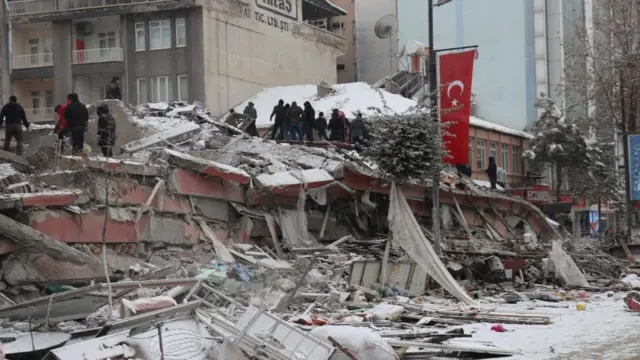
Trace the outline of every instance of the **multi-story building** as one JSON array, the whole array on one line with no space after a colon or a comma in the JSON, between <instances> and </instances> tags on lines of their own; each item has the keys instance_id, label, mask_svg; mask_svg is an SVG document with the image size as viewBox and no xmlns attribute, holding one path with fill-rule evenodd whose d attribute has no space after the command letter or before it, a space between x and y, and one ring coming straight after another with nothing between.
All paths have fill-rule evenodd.
<instances>
[{"instance_id":1,"label":"multi-story building","mask_svg":"<svg viewBox=\"0 0 640 360\"><path fill-rule=\"evenodd\" d=\"M398 57L398 31L397 2L401 3L406 0L399 1L395 0L355 0L356 40L357 71L358 81L367 82L373 84L386 77L394 75L398 70L399 64ZM375 26L378 21L385 18L387 24L391 26L390 38L382 39L377 36L374 31Z\"/></svg>"},{"instance_id":2,"label":"multi-story building","mask_svg":"<svg viewBox=\"0 0 640 360\"><path fill-rule=\"evenodd\" d=\"M473 88L476 94L475 114L479 117L514 128L521 129L535 121L537 114L535 105L537 96L543 93L555 99L559 105L585 116L587 108L583 94L563 89L563 78L569 66L585 66L579 63L566 61L570 52L566 45L572 42L577 31L584 26L585 0L564 0L560 1L538 0L456 0L434 9L434 41L436 49L478 45L479 57L475 64ZM428 44L427 2L423 0L404 0L398 2L399 42L405 44L415 40Z\"/></svg>"},{"instance_id":3,"label":"multi-story building","mask_svg":"<svg viewBox=\"0 0 640 360\"><path fill-rule=\"evenodd\" d=\"M220 114L265 87L303 83L336 82L336 58L346 51L347 38L309 24L306 20L347 15L345 11L325 0L10 0L4 2L0 19L7 23L0 27L0 37L6 39L7 48L0 49L0 71L3 76L2 97L5 102L9 93L15 93L34 119L50 119L54 105L65 101L67 93L74 91L87 103L104 98L104 87L114 75L120 77L125 102L132 104L180 99L203 102L215 114Z\"/></svg>"}]
</instances>

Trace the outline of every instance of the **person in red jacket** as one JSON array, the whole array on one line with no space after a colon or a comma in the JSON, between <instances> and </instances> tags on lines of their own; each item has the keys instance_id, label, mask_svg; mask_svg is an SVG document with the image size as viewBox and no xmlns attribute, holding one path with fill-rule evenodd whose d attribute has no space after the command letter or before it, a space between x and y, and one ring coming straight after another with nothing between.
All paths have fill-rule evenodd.
<instances>
[{"instance_id":1,"label":"person in red jacket","mask_svg":"<svg viewBox=\"0 0 640 360\"><path fill-rule=\"evenodd\" d=\"M64 149L64 138L68 136L68 124L64 117L64 114L68 104L70 103L70 100L66 100L68 101L63 105L57 105L54 111L58 116L58 120L55 127L54 132L58 134L59 139L60 143L60 152L62 153Z\"/></svg>"}]
</instances>

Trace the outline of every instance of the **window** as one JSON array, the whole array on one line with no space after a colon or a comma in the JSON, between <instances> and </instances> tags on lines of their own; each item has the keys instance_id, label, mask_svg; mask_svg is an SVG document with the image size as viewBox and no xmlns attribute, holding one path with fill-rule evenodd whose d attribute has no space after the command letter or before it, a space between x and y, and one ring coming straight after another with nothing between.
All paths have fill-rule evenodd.
<instances>
[{"instance_id":1,"label":"window","mask_svg":"<svg viewBox=\"0 0 640 360\"><path fill-rule=\"evenodd\" d=\"M512 150L512 158L513 166L512 164L513 173L516 174L520 174L521 170L521 157L522 157L521 153L521 149L518 147L513 147Z\"/></svg>"},{"instance_id":2,"label":"window","mask_svg":"<svg viewBox=\"0 0 640 360\"><path fill-rule=\"evenodd\" d=\"M148 93L147 79L145 78L140 78L138 79L137 80L137 100L138 104L144 104L149 102Z\"/></svg>"},{"instance_id":3,"label":"window","mask_svg":"<svg viewBox=\"0 0 640 360\"><path fill-rule=\"evenodd\" d=\"M344 27L344 23L342 22L334 22L332 25L332 29L343 29Z\"/></svg>"},{"instance_id":4,"label":"window","mask_svg":"<svg viewBox=\"0 0 640 360\"><path fill-rule=\"evenodd\" d=\"M52 114L53 112L54 104L53 95L53 91L51 90L47 90L45 93L45 106L47 109L47 114Z\"/></svg>"},{"instance_id":5,"label":"window","mask_svg":"<svg viewBox=\"0 0 640 360\"><path fill-rule=\"evenodd\" d=\"M337 68L338 71L342 71L345 70L345 64L337 64L336 68Z\"/></svg>"},{"instance_id":6,"label":"window","mask_svg":"<svg viewBox=\"0 0 640 360\"><path fill-rule=\"evenodd\" d=\"M501 144L501 166L505 171L509 171L508 164L509 151L508 150L508 144Z\"/></svg>"},{"instance_id":7,"label":"window","mask_svg":"<svg viewBox=\"0 0 640 360\"><path fill-rule=\"evenodd\" d=\"M490 142L489 145L489 157L493 157L497 165L497 147L496 143L492 142Z\"/></svg>"},{"instance_id":8,"label":"window","mask_svg":"<svg viewBox=\"0 0 640 360\"><path fill-rule=\"evenodd\" d=\"M149 21L150 43L150 50L154 50L165 49L171 48L171 24L170 20L161 20L157 21Z\"/></svg>"},{"instance_id":9,"label":"window","mask_svg":"<svg viewBox=\"0 0 640 360\"><path fill-rule=\"evenodd\" d=\"M187 100L189 99L188 94L188 79L187 75L179 75L177 79L178 79L178 99L181 100Z\"/></svg>"},{"instance_id":10,"label":"window","mask_svg":"<svg viewBox=\"0 0 640 360\"><path fill-rule=\"evenodd\" d=\"M477 144L477 148L478 152L477 157L477 168L481 170L485 170L485 162L486 156L485 141L483 140L478 140L480 139L476 140Z\"/></svg>"},{"instance_id":11,"label":"window","mask_svg":"<svg viewBox=\"0 0 640 360\"><path fill-rule=\"evenodd\" d=\"M35 65L39 63L39 39L30 39L29 42L30 60L31 64Z\"/></svg>"},{"instance_id":12,"label":"window","mask_svg":"<svg viewBox=\"0 0 640 360\"><path fill-rule=\"evenodd\" d=\"M468 153L469 158L468 163L469 161L470 166L473 166L473 138L469 138L469 155Z\"/></svg>"},{"instance_id":13,"label":"window","mask_svg":"<svg viewBox=\"0 0 640 360\"><path fill-rule=\"evenodd\" d=\"M109 31L111 32L106 32L98 33L99 44L99 48L101 49L114 48L117 46L116 43L116 35L114 31Z\"/></svg>"},{"instance_id":14,"label":"window","mask_svg":"<svg viewBox=\"0 0 640 360\"><path fill-rule=\"evenodd\" d=\"M33 114L35 114L39 113L39 110L41 106L41 92L37 91L33 91L35 92L31 92L32 104L32 108Z\"/></svg>"},{"instance_id":15,"label":"window","mask_svg":"<svg viewBox=\"0 0 640 360\"><path fill-rule=\"evenodd\" d=\"M145 23L141 22L137 23L135 23L135 37L136 41L135 46L136 51L145 51L146 49L146 34Z\"/></svg>"},{"instance_id":16,"label":"window","mask_svg":"<svg viewBox=\"0 0 640 360\"><path fill-rule=\"evenodd\" d=\"M316 27L322 29L327 29L327 19L325 18L323 18L321 19L308 20L307 22L308 24Z\"/></svg>"},{"instance_id":17,"label":"window","mask_svg":"<svg viewBox=\"0 0 640 360\"><path fill-rule=\"evenodd\" d=\"M186 22L185 18L176 18L176 47L182 47L186 46Z\"/></svg>"},{"instance_id":18,"label":"window","mask_svg":"<svg viewBox=\"0 0 640 360\"><path fill-rule=\"evenodd\" d=\"M167 102L171 100L171 88L170 84L169 77L165 76L158 77L151 77L151 102L160 102L164 101Z\"/></svg>"}]
</instances>

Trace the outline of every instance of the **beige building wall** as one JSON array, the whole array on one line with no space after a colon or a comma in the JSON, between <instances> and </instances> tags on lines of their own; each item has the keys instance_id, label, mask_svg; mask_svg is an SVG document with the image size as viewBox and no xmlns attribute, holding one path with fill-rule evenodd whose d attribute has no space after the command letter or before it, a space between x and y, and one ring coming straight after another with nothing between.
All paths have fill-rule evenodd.
<instances>
[{"instance_id":1,"label":"beige building wall","mask_svg":"<svg viewBox=\"0 0 640 360\"><path fill-rule=\"evenodd\" d=\"M344 36L347 40L347 49L345 54L337 58L337 64L336 69L337 71L338 83L349 83L358 81L357 72L356 36L355 0L332 0L332 3L347 11L349 15L330 18L330 24L328 24L330 30Z\"/></svg>"},{"instance_id":2,"label":"beige building wall","mask_svg":"<svg viewBox=\"0 0 640 360\"><path fill-rule=\"evenodd\" d=\"M525 174L525 162L522 156L522 152L528 148L528 139L514 135L502 133L478 127L472 125L470 129L469 139L471 164L473 172L473 179L488 181L488 176L486 172L488 165L489 157L494 155L491 150L495 147L495 155L496 163L499 168L506 168L507 172L507 183L511 185L521 183Z\"/></svg>"},{"instance_id":3,"label":"beige building wall","mask_svg":"<svg viewBox=\"0 0 640 360\"><path fill-rule=\"evenodd\" d=\"M333 33L313 27L302 22L302 0L296 0L289 11L268 10L257 6L255 1L242 2L210 1L203 1L203 11L205 102L214 115L219 115L263 89L268 87L301 84L316 84L322 81L332 84L337 83L336 58L346 51L347 40Z\"/></svg>"}]
</instances>

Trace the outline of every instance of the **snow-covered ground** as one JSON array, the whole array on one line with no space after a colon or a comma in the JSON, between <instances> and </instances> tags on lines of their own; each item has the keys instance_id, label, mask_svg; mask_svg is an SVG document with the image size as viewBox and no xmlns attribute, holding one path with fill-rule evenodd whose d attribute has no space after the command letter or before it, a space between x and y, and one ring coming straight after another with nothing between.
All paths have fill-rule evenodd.
<instances>
[{"instance_id":1,"label":"snow-covered ground","mask_svg":"<svg viewBox=\"0 0 640 360\"><path fill-rule=\"evenodd\" d=\"M534 309L536 313L545 313L557 315L553 324L545 326L515 325L503 325L509 332L500 333L489 330L493 324L472 324L463 326L464 330L473 333L473 340L491 341L499 345L521 349L525 354L508 358L515 360L617 360L630 359L640 355L640 314L627 311L622 299L625 294L618 293L609 299L605 294L592 295L585 311L577 311L575 302L563 302L558 304L568 304L568 308L551 308L541 307ZM526 304L519 305L514 308L522 309Z\"/></svg>"}]
</instances>

